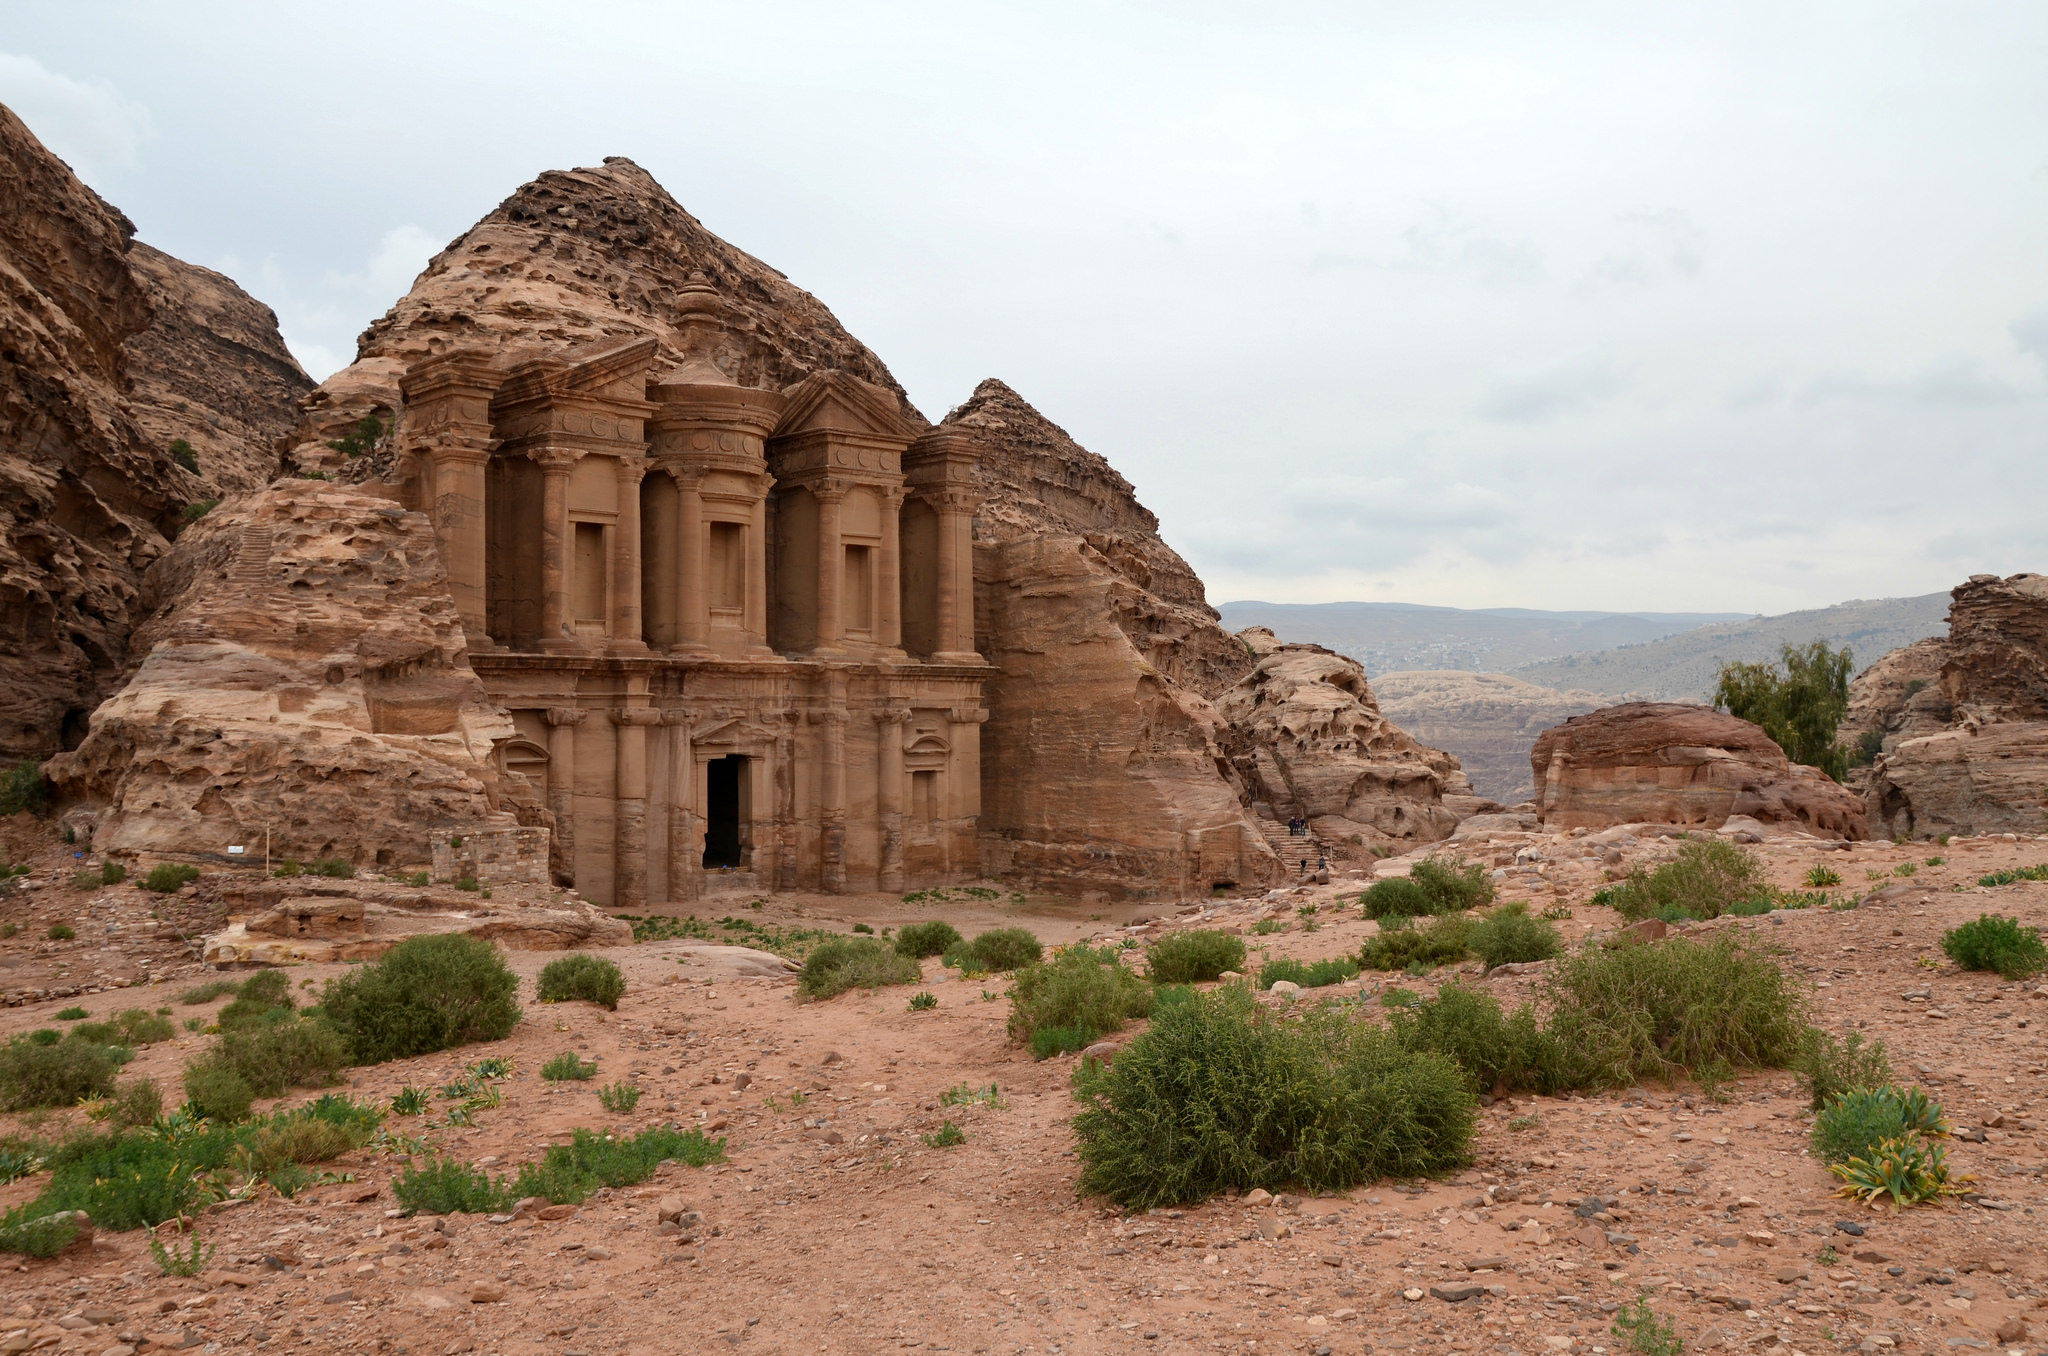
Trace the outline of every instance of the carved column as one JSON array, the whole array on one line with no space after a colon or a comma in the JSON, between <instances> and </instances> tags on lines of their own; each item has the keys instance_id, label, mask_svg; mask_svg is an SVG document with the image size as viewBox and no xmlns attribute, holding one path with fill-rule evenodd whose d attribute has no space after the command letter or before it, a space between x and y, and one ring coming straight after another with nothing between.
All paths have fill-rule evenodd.
<instances>
[{"instance_id":1,"label":"carved column","mask_svg":"<svg viewBox=\"0 0 2048 1356\"><path fill-rule=\"evenodd\" d=\"M702 469L669 468L678 488L678 582L680 651L709 655L708 548L703 514Z\"/></svg>"},{"instance_id":2,"label":"carved column","mask_svg":"<svg viewBox=\"0 0 2048 1356\"><path fill-rule=\"evenodd\" d=\"M843 639L842 600L845 566L841 523L845 488L827 483L813 490L819 502L818 533L817 630L815 648L824 651L841 649Z\"/></svg>"},{"instance_id":3,"label":"carved column","mask_svg":"<svg viewBox=\"0 0 2048 1356\"><path fill-rule=\"evenodd\" d=\"M568 573L570 562L570 527L567 507L569 474L579 454L569 450L546 448L529 454L542 471L543 487L540 533L541 545L541 633L538 645L544 650L568 650L576 648L576 637L571 623Z\"/></svg>"},{"instance_id":4,"label":"carved column","mask_svg":"<svg viewBox=\"0 0 2048 1356\"><path fill-rule=\"evenodd\" d=\"M672 899L696 899L702 893L703 818L698 806L696 768L692 739L695 713L682 707L662 711L662 721L670 728L668 778L669 826L669 877Z\"/></svg>"},{"instance_id":5,"label":"carved column","mask_svg":"<svg viewBox=\"0 0 2048 1356\"><path fill-rule=\"evenodd\" d=\"M660 713L648 707L615 708L610 715L617 728L615 830L615 908L640 908L646 903L646 728L660 722Z\"/></svg>"},{"instance_id":6,"label":"carved column","mask_svg":"<svg viewBox=\"0 0 2048 1356\"><path fill-rule=\"evenodd\" d=\"M642 559L639 485L648 467L644 459L636 456L615 457L617 525L613 534L610 566L612 577L611 637L608 649L611 653L647 654L642 611Z\"/></svg>"},{"instance_id":7,"label":"carved column","mask_svg":"<svg viewBox=\"0 0 2048 1356\"><path fill-rule=\"evenodd\" d=\"M469 647L480 651L493 648L486 626L486 472L491 444L445 442L431 449L434 484L434 512L439 549L450 593L457 608Z\"/></svg>"},{"instance_id":8,"label":"carved column","mask_svg":"<svg viewBox=\"0 0 2048 1356\"><path fill-rule=\"evenodd\" d=\"M981 794L980 771L980 726L990 718L987 710L965 706L949 711L949 759L947 771L941 840L945 845L948 872L978 867L975 857Z\"/></svg>"},{"instance_id":9,"label":"carved column","mask_svg":"<svg viewBox=\"0 0 2048 1356\"><path fill-rule=\"evenodd\" d=\"M792 890L799 888L795 782L797 732L801 718L796 712L784 712L779 717L780 730L775 743L775 790L776 794L774 882L777 889Z\"/></svg>"},{"instance_id":10,"label":"carved column","mask_svg":"<svg viewBox=\"0 0 2048 1356\"><path fill-rule=\"evenodd\" d=\"M893 893L902 891L905 885L903 856L904 834L903 792L904 788L904 727L910 716L908 709L890 708L876 713L879 746L877 796L880 843L878 889Z\"/></svg>"},{"instance_id":11,"label":"carved column","mask_svg":"<svg viewBox=\"0 0 2048 1356\"><path fill-rule=\"evenodd\" d=\"M900 487L881 492L882 531L877 586L878 591L875 641L880 648L901 654L901 583L900 510L906 494Z\"/></svg>"},{"instance_id":12,"label":"carved column","mask_svg":"<svg viewBox=\"0 0 2048 1356\"><path fill-rule=\"evenodd\" d=\"M575 872L575 829L574 798L576 747L575 732L585 715L583 710L571 707L548 708L545 714L549 727L549 806L556 820L554 841L560 860L552 864L557 883L573 886Z\"/></svg>"},{"instance_id":13,"label":"carved column","mask_svg":"<svg viewBox=\"0 0 2048 1356\"><path fill-rule=\"evenodd\" d=\"M751 517L746 546L746 588L743 624L748 657L772 657L774 652L768 647L767 559L768 494L774 483L772 477L764 472L758 476L759 492L751 508Z\"/></svg>"},{"instance_id":14,"label":"carved column","mask_svg":"<svg viewBox=\"0 0 2048 1356\"><path fill-rule=\"evenodd\" d=\"M948 489L937 494L939 555L937 611L938 651L933 657L936 663L980 663L973 646L972 496L964 490Z\"/></svg>"},{"instance_id":15,"label":"carved column","mask_svg":"<svg viewBox=\"0 0 2048 1356\"><path fill-rule=\"evenodd\" d=\"M846 785L844 766L847 714L843 707L843 685L835 673L828 699L832 704L830 708L811 712L809 718L821 728L821 747L819 751L821 852L821 889L828 893L843 893L845 889Z\"/></svg>"}]
</instances>

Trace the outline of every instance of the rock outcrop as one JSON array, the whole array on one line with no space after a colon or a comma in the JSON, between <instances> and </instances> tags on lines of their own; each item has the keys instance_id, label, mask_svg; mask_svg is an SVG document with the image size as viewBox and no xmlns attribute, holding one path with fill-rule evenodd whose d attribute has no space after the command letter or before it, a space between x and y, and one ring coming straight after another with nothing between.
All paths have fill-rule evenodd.
<instances>
[{"instance_id":1,"label":"rock outcrop","mask_svg":"<svg viewBox=\"0 0 2048 1356\"><path fill-rule=\"evenodd\" d=\"M226 443L242 429L283 427L297 389L274 364L283 351L272 320L264 336L256 313L269 316L225 281L135 244L133 223L94 194L7 109L0 109L0 259L0 448L0 633L0 755L43 757L84 737L88 714L121 679L142 571L162 554L189 506L249 480L237 467L271 457L268 449L229 454ZM174 462L156 412L183 400L189 412L233 404L241 425L224 427L197 474ZM240 374L215 371L192 335L211 326L266 358L268 387ZM234 319L180 321L161 310L166 301L197 297L202 273L210 313ZM213 393L245 387L248 399L231 403Z\"/></svg>"},{"instance_id":2,"label":"rock outcrop","mask_svg":"<svg viewBox=\"0 0 2048 1356\"><path fill-rule=\"evenodd\" d=\"M543 886L497 886L490 900L445 886L418 889L382 881L260 878L252 880L230 878L212 888L227 916L226 927L204 939L203 960L218 967L301 964L375 959L409 936L449 933L485 938L515 952L631 945L631 927L577 897Z\"/></svg>"},{"instance_id":3,"label":"rock outcrop","mask_svg":"<svg viewBox=\"0 0 2048 1356\"><path fill-rule=\"evenodd\" d=\"M1225 741L1233 764L1265 818L1307 817L1321 839L1404 851L1416 844L1447 838L1466 814L1499 807L1475 797L1457 758L1418 742L1382 714L1361 665L1317 644L1281 644L1267 628L1251 627L1238 636L1255 661L1250 672L1222 696L1217 705L1226 725Z\"/></svg>"},{"instance_id":4,"label":"rock outcrop","mask_svg":"<svg viewBox=\"0 0 2048 1356\"><path fill-rule=\"evenodd\" d=\"M1921 834L2040 831L2048 814L2048 575L2025 573L2004 578L1980 574L1952 591L1949 635L1892 652L1856 679L1842 740L1849 744L1867 730L1881 731L1884 750L1868 774L1867 804L1873 823L1889 833Z\"/></svg>"},{"instance_id":5,"label":"rock outcrop","mask_svg":"<svg viewBox=\"0 0 2048 1356\"><path fill-rule=\"evenodd\" d=\"M1548 832L1646 822L1716 830L1732 816L1744 816L1769 826L1826 837L1860 839L1868 835L1861 799L1816 769L1792 764L1777 744L1755 725L1707 707L1672 703L1624 703L1575 717L1541 734L1531 752L1532 773L1539 787L1542 822Z\"/></svg>"},{"instance_id":6,"label":"rock outcrop","mask_svg":"<svg viewBox=\"0 0 2048 1356\"><path fill-rule=\"evenodd\" d=\"M1582 690L1558 691L1503 674L1440 670L1381 673L1372 683L1380 711L1414 737L1455 755L1477 793L1508 805L1534 800L1538 784L1531 777L1530 755L1537 738L1545 730L1575 716L1609 705L1613 699Z\"/></svg>"},{"instance_id":7,"label":"rock outcrop","mask_svg":"<svg viewBox=\"0 0 2048 1356\"><path fill-rule=\"evenodd\" d=\"M230 500L192 526L142 581L147 614L132 643L146 657L127 685L95 713L85 742L46 765L63 804L93 809L94 848L126 858L223 857L229 844L269 845L272 857L342 857L365 866L418 869L430 860L429 839L519 823L524 781L498 772L493 746L512 732L466 663L465 643L425 517L361 492L298 480ZM545 814L529 805L523 818L541 824Z\"/></svg>"}]
</instances>

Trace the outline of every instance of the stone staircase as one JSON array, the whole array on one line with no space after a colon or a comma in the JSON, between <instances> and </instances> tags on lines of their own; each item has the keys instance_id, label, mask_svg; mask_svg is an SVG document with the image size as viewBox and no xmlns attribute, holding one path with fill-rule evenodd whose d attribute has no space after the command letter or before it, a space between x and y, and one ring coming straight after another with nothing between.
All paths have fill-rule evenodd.
<instances>
[{"instance_id":1,"label":"stone staircase","mask_svg":"<svg viewBox=\"0 0 2048 1356\"><path fill-rule=\"evenodd\" d=\"M1308 874L1313 875L1321 858L1335 859L1328 842L1319 838L1312 827L1307 829L1307 836L1290 835L1285 822L1258 817L1255 821L1269 845L1287 868L1290 876L1298 879L1302 875L1301 864L1306 859Z\"/></svg>"}]
</instances>

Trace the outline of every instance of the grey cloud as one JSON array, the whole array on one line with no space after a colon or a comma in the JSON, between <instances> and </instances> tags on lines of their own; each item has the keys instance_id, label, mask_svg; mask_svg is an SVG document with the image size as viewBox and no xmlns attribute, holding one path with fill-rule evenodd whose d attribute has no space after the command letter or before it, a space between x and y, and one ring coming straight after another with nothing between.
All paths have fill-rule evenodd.
<instances>
[{"instance_id":1,"label":"grey cloud","mask_svg":"<svg viewBox=\"0 0 2048 1356\"><path fill-rule=\"evenodd\" d=\"M1486 419L1511 423L1533 423L1581 410L1615 397L1628 387L1629 382L1602 362L1568 362L1534 374L1500 382L1479 402L1478 413Z\"/></svg>"},{"instance_id":2,"label":"grey cloud","mask_svg":"<svg viewBox=\"0 0 2048 1356\"><path fill-rule=\"evenodd\" d=\"M1827 375L1812 380L1799 394L1800 403L1811 406L1834 400L1876 400L1935 406L1956 406L2000 404L2026 399L2030 394L1990 374L1979 358L1958 355L1931 364L1903 379L1880 379L1851 375Z\"/></svg>"},{"instance_id":3,"label":"grey cloud","mask_svg":"<svg viewBox=\"0 0 2048 1356\"><path fill-rule=\"evenodd\" d=\"M2010 331L2014 340L2020 348L2048 365L2048 304L2043 304L2026 313L2012 323Z\"/></svg>"}]
</instances>

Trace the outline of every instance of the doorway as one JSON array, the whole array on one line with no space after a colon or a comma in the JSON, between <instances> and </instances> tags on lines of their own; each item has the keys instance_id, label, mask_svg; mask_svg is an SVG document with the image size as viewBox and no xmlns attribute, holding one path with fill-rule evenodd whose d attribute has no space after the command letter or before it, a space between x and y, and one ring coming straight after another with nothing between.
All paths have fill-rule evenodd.
<instances>
[{"instance_id":1,"label":"doorway","mask_svg":"<svg viewBox=\"0 0 2048 1356\"><path fill-rule=\"evenodd\" d=\"M742 865L743 822L747 788L747 757L729 754L707 762L707 819L703 865L705 869L738 868Z\"/></svg>"}]
</instances>

